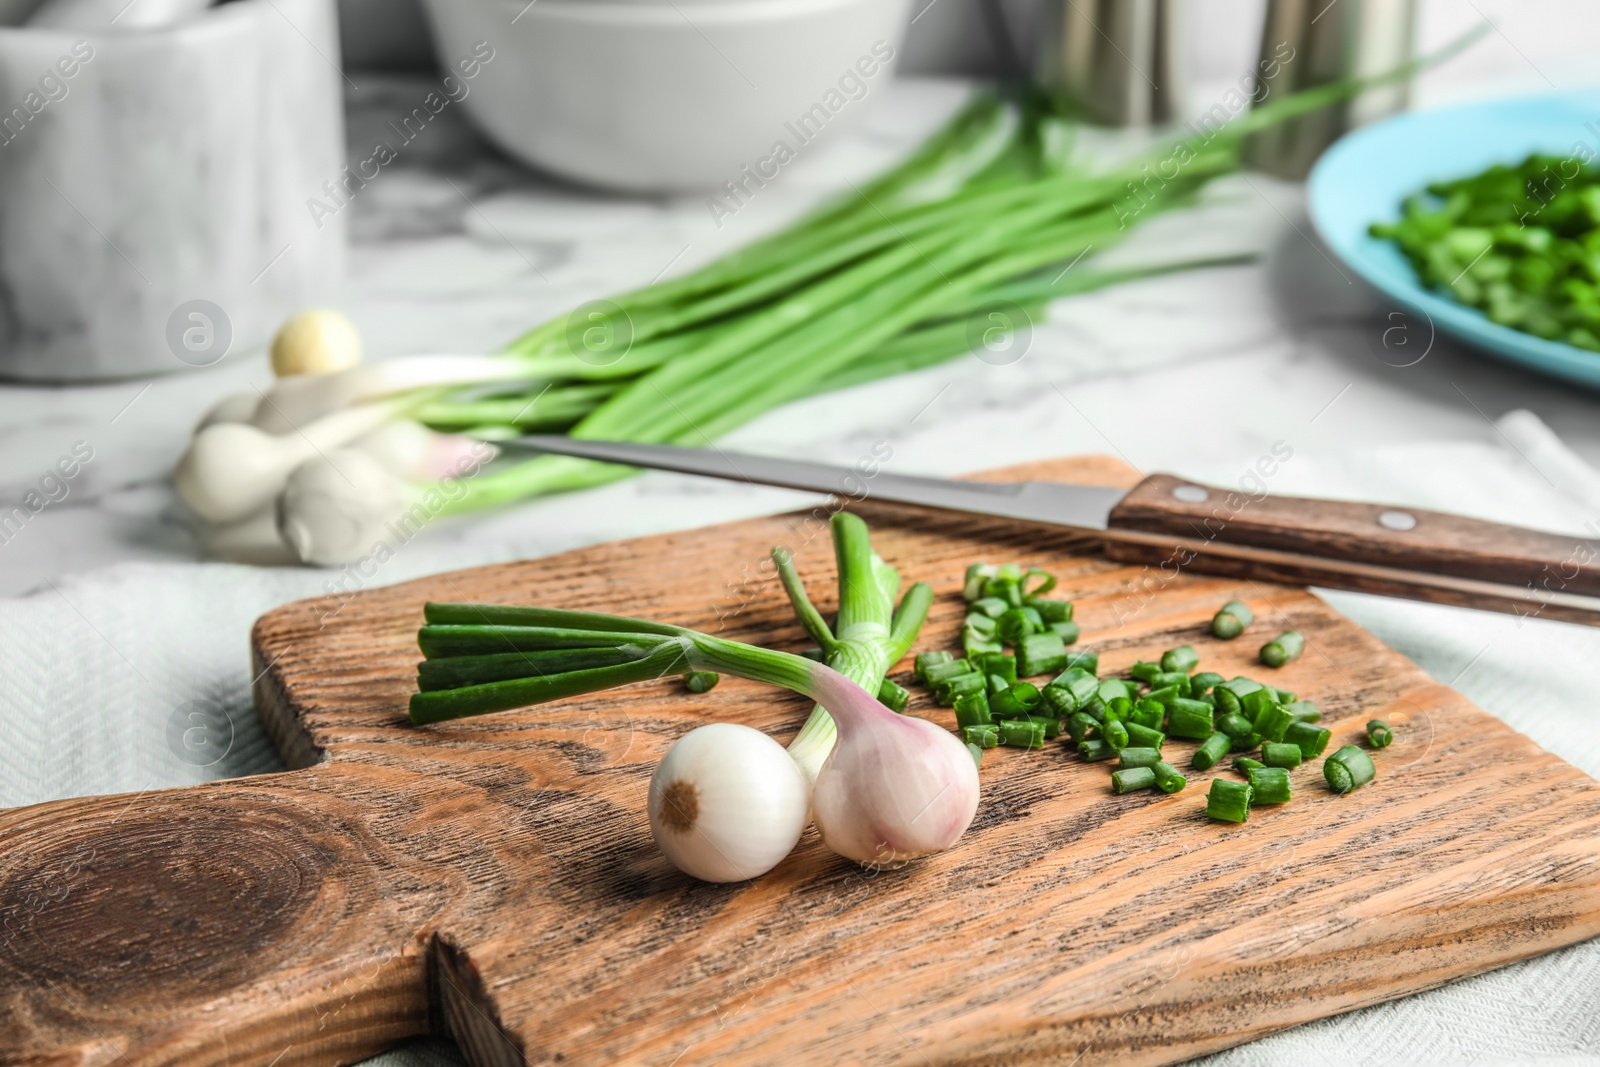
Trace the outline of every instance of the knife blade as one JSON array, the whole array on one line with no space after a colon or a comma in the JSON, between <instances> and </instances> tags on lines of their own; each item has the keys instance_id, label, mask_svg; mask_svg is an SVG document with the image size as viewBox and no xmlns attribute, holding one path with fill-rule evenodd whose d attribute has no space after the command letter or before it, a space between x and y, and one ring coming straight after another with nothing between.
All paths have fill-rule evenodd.
<instances>
[{"instance_id":1,"label":"knife blade","mask_svg":"<svg viewBox=\"0 0 1600 1067\"><path fill-rule=\"evenodd\" d=\"M707 448L531 435L506 442L532 451L820 493L1004 518L1073 529L1099 538L1112 558L1155 566L1172 575L1184 569L1236 577L1321 586L1600 626L1600 542L1420 509L1232 491L1165 474L1150 475L1131 489L1034 481L990 483L877 471L870 476L848 467Z\"/></svg>"}]
</instances>

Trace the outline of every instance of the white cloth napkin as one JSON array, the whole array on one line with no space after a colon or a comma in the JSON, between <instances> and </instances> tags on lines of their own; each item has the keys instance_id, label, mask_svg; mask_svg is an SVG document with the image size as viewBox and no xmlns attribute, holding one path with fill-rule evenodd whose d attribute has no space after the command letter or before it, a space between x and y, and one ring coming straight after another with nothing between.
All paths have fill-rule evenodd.
<instances>
[{"instance_id":1,"label":"white cloth napkin","mask_svg":"<svg viewBox=\"0 0 1600 1067\"><path fill-rule=\"evenodd\" d=\"M282 768L250 709L248 631L255 616L285 601L322 592L328 573L221 565L135 564L56 581L32 596L0 602L0 805L17 805L92 793L135 792ZM1212 1057L1211 1064L1325 1067L1406 1060L1409 1064L1600 1064L1600 945L1597 940L1409 998L1300 1027ZM1345 594L1326 594L1336 607L1485 708L1587 771L1600 776L1600 730L1596 730L1591 664L1600 662L1600 630ZM1492 443L1451 443L1350 451L1337 458L1298 456L1273 480L1272 491L1349 497L1452 510L1574 534L1600 531L1600 477L1532 415L1521 411L1501 419ZM373 584L488 560L414 548L386 565ZM463 1062L448 1042L419 1042L368 1062L386 1067L440 1067Z\"/></svg>"}]
</instances>

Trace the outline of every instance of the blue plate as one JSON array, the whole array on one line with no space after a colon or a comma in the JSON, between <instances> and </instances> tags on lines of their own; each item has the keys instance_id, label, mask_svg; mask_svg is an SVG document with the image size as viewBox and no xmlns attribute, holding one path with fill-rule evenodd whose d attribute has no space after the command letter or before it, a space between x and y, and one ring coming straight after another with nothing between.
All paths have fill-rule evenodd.
<instances>
[{"instance_id":1,"label":"blue plate","mask_svg":"<svg viewBox=\"0 0 1600 1067\"><path fill-rule=\"evenodd\" d=\"M1430 320L1436 329L1489 354L1600 390L1600 354L1536 337L1489 321L1483 314L1423 288L1408 261L1393 243L1368 236L1370 223L1398 219L1402 201L1431 182L1475 174L1496 163L1516 164L1535 151L1569 157L1581 146L1588 158L1600 158L1600 90L1591 89L1494 100L1406 114L1352 132L1335 143L1319 160L1308 179L1308 210L1319 235L1341 261L1399 306Z\"/></svg>"}]
</instances>

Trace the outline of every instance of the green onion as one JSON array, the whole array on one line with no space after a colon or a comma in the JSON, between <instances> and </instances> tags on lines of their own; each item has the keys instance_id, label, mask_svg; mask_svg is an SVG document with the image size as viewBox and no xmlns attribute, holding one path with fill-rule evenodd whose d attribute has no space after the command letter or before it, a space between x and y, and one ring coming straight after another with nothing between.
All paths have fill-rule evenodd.
<instances>
[{"instance_id":1,"label":"green onion","mask_svg":"<svg viewBox=\"0 0 1600 1067\"><path fill-rule=\"evenodd\" d=\"M998 640L986 639L964 627L962 637L963 653L970 661L988 654L1001 652L1005 646Z\"/></svg>"},{"instance_id":2,"label":"green onion","mask_svg":"<svg viewBox=\"0 0 1600 1067\"><path fill-rule=\"evenodd\" d=\"M924 679L929 686L937 686L950 679L971 673L976 669L975 664L966 658L956 659L952 658L949 653L943 653L944 659L929 664L924 670Z\"/></svg>"},{"instance_id":3,"label":"green onion","mask_svg":"<svg viewBox=\"0 0 1600 1067\"><path fill-rule=\"evenodd\" d=\"M925 684L931 684L927 675L928 670L937 665L952 662L954 658L949 651L932 651L917 654L914 661L914 672L917 679Z\"/></svg>"},{"instance_id":4,"label":"green onion","mask_svg":"<svg viewBox=\"0 0 1600 1067\"><path fill-rule=\"evenodd\" d=\"M1078 623L1071 621L1047 623L1049 631L1059 637L1065 645L1072 645L1080 638L1081 632Z\"/></svg>"},{"instance_id":5,"label":"green onion","mask_svg":"<svg viewBox=\"0 0 1600 1067\"><path fill-rule=\"evenodd\" d=\"M1185 788L1187 780L1179 771L1170 764L1165 762L1158 762L1153 769L1155 773L1157 787L1167 794L1177 793Z\"/></svg>"},{"instance_id":6,"label":"green onion","mask_svg":"<svg viewBox=\"0 0 1600 1067\"><path fill-rule=\"evenodd\" d=\"M1303 759L1303 754L1299 746L1293 743L1281 742L1270 742L1262 746L1262 761L1267 767L1282 768L1291 768L1299 766Z\"/></svg>"},{"instance_id":7,"label":"green onion","mask_svg":"<svg viewBox=\"0 0 1600 1067\"><path fill-rule=\"evenodd\" d=\"M986 677L978 672L969 672L939 682L934 688L936 701L943 706L952 706L957 698L973 693L983 693L986 689Z\"/></svg>"},{"instance_id":8,"label":"green onion","mask_svg":"<svg viewBox=\"0 0 1600 1067\"><path fill-rule=\"evenodd\" d=\"M712 671L691 671L684 676L686 688L695 693L703 693L708 691L716 685L720 679L719 673ZM890 704L891 710L902 711L909 696L905 691L886 679L883 685L892 686L900 692L902 699L898 708ZM890 703L883 700L883 691L880 687L879 699L886 704Z\"/></svg>"},{"instance_id":9,"label":"green onion","mask_svg":"<svg viewBox=\"0 0 1600 1067\"><path fill-rule=\"evenodd\" d=\"M1323 766L1325 779L1334 792L1341 794L1347 793L1373 780L1375 776L1375 767L1368 753L1353 745L1346 745L1325 759Z\"/></svg>"},{"instance_id":10,"label":"green onion","mask_svg":"<svg viewBox=\"0 0 1600 1067\"><path fill-rule=\"evenodd\" d=\"M1234 714L1243 715L1243 707L1241 699L1232 689L1220 685L1213 688L1213 692L1215 709L1225 714Z\"/></svg>"},{"instance_id":11,"label":"green onion","mask_svg":"<svg viewBox=\"0 0 1600 1067\"><path fill-rule=\"evenodd\" d=\"M1288 802L1292 797L1292 790L1288 771L1280 767L1266 766L1258 768L1250 768L1247 773L1252 804L1279 804Z\"/></svg>"},{"instance_id":12,"label":"green onion","mask_svg":"<svg viewBox=\"0 0 1600 1067\"><path fill-rule=\"evenodd\" d=\"M1065 667L1067 655L1062 637L1054 632L1029 634L1017 643L1016 667L1021 676L1030 677L1060 671Z\"/></svg>"},{"instance_id":13,"label":"green onion","mask_svg":"<svg viewBox=\"0 0 1600 1067\"><path fill-rule=\"evenodd\" d=\"M1159 750L1164 744L1166 736L1163 732L1146 727L1135 721L1130 720L1122 724L1127 736L1129 745L1153 748Z\"/></svg>"},{"instance_id":14,"label":"green onion","mask_svg":"<svg viewBox=\"0 0 1600 1067\"><path fill-rule=\"evenodd\" d=\"M975 665L981 670L990 676L1000 676L1008 685L1016 683L1018 679L1017 661L1003 652L984 654Z\"/></svg>"},{"instance_id":15,"label":"green onion","mask_svg":"<svg viewBox=\"0 0 1600 1067\"><path fill-rule=\"evenodd\" d=\"M1391 744L1393 740L1392 730L1385 721L1375 719L1368 722L1366 728L1367 737L1369 745L1374 748L1384 748Z\"/></svg>"},{"instance_id":16,"label":"green onion","mask_svg":"<svg viewBox=\"0 0 1600 1067\"><path fill-rule=\"evenodd\" d=\"M1254 620L1253 614L1243 602L1231 601L1224 605L1213 617L1211 627L1214 636L1226 640L1231 640L1239 636Z\"/></svg>"},{"instance_id":17,"label":"green onion","mask_svg":"<svg viewBox=\"0 0 1600 1067\"><path fill-rule=\"evenodd\" d=\"M1033 714L1029 717L1031 721L1041 723L1044 727L1044 735L1047 740L1057 738L1062 731L1063 725L1062 720L1052 717Z\"/></svg>"},{"instance_id":18,"label":"green onion","mask_svg":"<svg viewBox=\"0 0 1600 1067\"><path fill-rule=\"evenodd\" d=\"M1179 671L1164 671L1152 678L1149 684L1153 690L1171 687L1178 689L1178 695L1188 698L1191 693L1191 678L1187 673Z\"/></svg>"},{"instance_id":19,"label":"green onion","mask_svg":"<svg viewBox=\"0 0 1600 1067\"><path fill-rule=\"evenodd\" d=\"M1304 645L1304 637L1297 631L1291 630L1285 632L1261 647L1259 654L1261 662L1271 667L1279 668L1300 655Z\"/></svg>"},{"instance_id":20,"label":"green onion","mask_svg":"<svg viewBox=\"0 0 1600 1067\"><path fill-rule=\"evenodd\" d=\"M1208 770L1229 751L1232 740L1226 733L1216 732L1206 739L1192 756L1191 765L1198 770Z\"/></svg>"},{"instance_id":21,"label":"green onion","mask_svg":"<svg viewBox=\"0 0 1600 1067\"><path fill-rule=\"evenodd\" d=\"M1099 725L1093 718L1082 712L1073 712L1065 722L1065 730L1075 746L1084 742L1092 731L1097 730Z\"/></svg>"},{"instance_id":22,"label":"green onion","mask_svg":"<svg viewBox=\"0 0 1600 1067\"><path fill-rule=\"evenodd\" d=\"M1205 693L1224 681L1223 676L1214 672L1200 672L1193 675L1190 680L1190 688L1191 696L1198 696Z\"/></svg>"},{"instance_id":23,"label":"green onion","mask_svg":"<svg viewBox=\"0 0 1600 1067\"><path fill-rule=\"evenodd\" d=\"M1102 700L1107 701L1120 697L1131 699L1137 696L1124 680L1112 678L1100 681L1096 692Z\"/></svg>"},{"instance_id":24,"label":"green onion","mask_svg":"<svg viewBox=\"0 0 1600 1067\"><path fill-rule=\"evenodd\" d=\"M1046 600L1035 597L1028 600L1028 605L1034 608L1039 614L1046 624L1069 622L1073 620L1074 607L1071 601Z\"/></svg>"},{"instance_id":25,"label":"green onion","mask_svg":"<svg viewBox=\"0 0 1600 1067\"><path fill-rule=\"evenodd\" d=\"M1288 726L1282 741L1298 746L1304 760L1311 760L1323 754L1332 734L1328 729L1320 727L1308 722L1296 721Z\"/></svg>"},{"instance_id":26,"label":"green onion","mask_svg":"<svg viewBox=\"0 0 1600 1067\"><path fill-rule=\"evenodd\" d=\"M1170 736L1200 740L1209 739L1214 732L1213 709L1201 702L1179 698L1168 703L1169 712L1167 732Z\"/></svg>"},{"instance_id":27,"label":"green onion","mask_svg":"<svg viewBox=\"0 0 1600 1067\"><path fill-rule=\"evenodd\" d=\"M1122 748L1118 754L1120 768L1138 767L1152 767L1161 761L1161 754L1158 748L1131 746Z\"/></svg>"},{"instance_id":28,"label":"green onion","mask_svg":"<svg viewBox=\"0 0 1600 1067\"><path fill-rule=\"evenodd\" d=\"M995 748L1000 742L1000 729L992 723L961 727L961 734L963 741L970 745L975 745L981 749Z\"/></svg>"},{"instance_id":29,"label":"green onion","mask_svg":"<svg viewBox=\"0 0 1600 1067\"><path fill-rule=\"evenodd\" d=\"M1320 707L1313 702L1289 700L1282 702L1296 721L1311 723L1320 721L1322 714Z\"/></svg>"},{"instance_id":30,"label":"green onion","mask_svg":"<svg viewBox=\"0 0 1600 1067\"><path fill-rule=\"evenodd\" d=\"M1028 720L1002 720L998 723L1000 743L1009 747L1042 748L1045 740L1045 728L1043 722Z\"/></svg>"},{"instance_id":31,"label":"green onion","mask_svg":"<svg viewBox=\"0 0 1600 1067\"><path fill-rule=\"evenodd\" d=\"M877 694L878 700L893 711L903 713L909 702L910 694L907 690L886 677L880 684Z\"/></svg>"},{"instance_id":32,"label":"green onion","mask_svg":"<svg viewBox=\"0 0 1600 1067\"><path fill-rule=\"evenodd\" d=\"M956 699L953 706L958 725L963 727L988 725L992 723L993 717L987 697L983 692L977 692L964 695Z\"/></svg>"},{"instance_id":33,"label":"green onion","mask_svg":"<svg viewBox=\"0 0 1600 1067\"><path fill-rule=\"evenodd\" d=\"M1023 681L1011 686L995 694L990 701L990 708L996 716L1002 718L1015 718L1028 715L1041 702L1040 689L1030 683Z\"/></svg>"},{"instance_id":34,"label":"green onion","mask_svg":"<svg viewBox=\"0 0 1600 1067\"><path fill-rule=\"evenodd\" d=\"M1137 724L1152 730L1159 730L1165 721L1166 707L1159 702L1144 698L1136 702L1126 720L1131 724Z\"/></svg>"},{"instance_id":35,"label":"green onion","mask_svg":"<svg viewBox=\"0 0 1600 1067\"><path fill-rule=\"evenodd\" d=\"M1236 756L1232 762L1233 769L1248 773L1250 770L1261 768L1266 766L1263 762L1246 756Z\"/></svg>"},{"instance_id":36,"label":"green onion","mask_svg":"<svg viewBox=\"0 0 1600 1067\"><path fill-rule=\"evenodd\" d=\"M1151 767L1137 766L1114 771L1112 777L1113 792L1119 795L1149 789L1156 784L1156 773Z\"/></svg>"},{"instance_id":37,"label":"green onion","mask_svg":"<svg viewBox=\"0 0 1600 1067\"><path fill-rule=\"evenodd\" d=\"M1102 761L1113 757L1116 753L1112 746L1100 739L1087 739L1078 744L1078 753L1085 759L1091 762Z\"/></svg>"},{"instance_id":38,"label":"green onion","mask_svg":"<svg viewBox=\"0 0 1600 1067\"><path fill-rule=\"evenodd\" d=\"M991 597L984 597L973 602L970 607L974 613L981 613L992 619L996 619L1009 609L1010 605L1003 599Z\"/></svg>"},{"instance_id":39,"label":"green onion","mask_svg":"<svg viewBox=\"0 0 1600 1067\"><path fill-rule=\"evenodd\" d=\"M556 674L625 663L636 657L615 647L562 649L450 657L424 660L418 664L418 686L421 691L443 690L525 677L531 674Z\"/></svg>"},{"instance_id":40,"label":"green onion","mask_svg":"<svg viewBox=\"0 0 1600 1067\"><path fill-rule=\"evenodd\" d=\"M1109 718L1099 726L1100 737L1114 750L1119 750L1127 746L1130 740L1130 734L1127 725L1115 718Z\"/></svg>"},{"instance_id":41,"label":"green onion","mask_svg":"<svg viewBox=\"0 0 1600 1067\"><path fill-rule=\"evenodd\" d=\"M1285 740L1288 728L1297 722L1282 704L1270 703L1255 721L1254 725L1257 732L1268 741L1279 742Z\"/></svg>"},{"instance_id":42,"label":"green onion","mask_svg":"<svg viewBox=\"0 0 1600 1067\"><path fill-rule=\"evenodd\" d=\"M1069 652L1066 665L1068 670L1080 669L1094 675L1098 673L1099 657L1097 653L1089 652Z\"/></svg>"},{"instance_id":43,"label":"green onion","mask_svg":"<svg viewBox=\"0 0 1600 1067\"><path fill-rule=\"evenodd\" d=\"M1186 673L1193 670L1198 664L1199 656L1193 646L1185 644L1164 652L1160 661L1160 665L1163 672L1181 672Z\"/></svg>"},{"instance_id":44,"label":"green onion","mask_svg":"<svg viewBox=\"0 0 1600 1067\"><path fill-rule=\"evenodd\" d=\"M967 568L965 575L963 589L964 599L971 602L980 600L984 595L984 590L987 580L997 574L997 568L990 564L974 563ZM1004 610L1004 602L1002 601L1000 610ZM989 614L998 614L997 611Z\"/></svg>"},{"instance_id":45,"label":"green onion","mask_svg":"<svg viewBox=\"0 0 1600 1067\"><path fill-rule=\"evenodd\" d=\"M1148 685L1163 669L1160 664L1138 661L1127 671L1131 677Z\"/></svg>"},{"instance_id":46,"label":"green onion","mask_svg":"<svg viewBox=\"0 0 1600 1067\"><path fill-rule=\"evenodd\" d=\"M1248 818L1252 795L1251 785L1220 778L1212 780L1207 796L1206 815L1213 819L1243 824Z\"/></svg>"},{"instance_id":47,"label":"green onion","mask_svg":"<svg viewBox=\"0 0 1600 1067\"><path fill-rule=\"evenodd\" d=\"M1243 715L1235 712L1226 712L1216 718L1216 728L1233 739L1245 738L1255 736L1254 724Z\"/></svg>"}]
</instances>

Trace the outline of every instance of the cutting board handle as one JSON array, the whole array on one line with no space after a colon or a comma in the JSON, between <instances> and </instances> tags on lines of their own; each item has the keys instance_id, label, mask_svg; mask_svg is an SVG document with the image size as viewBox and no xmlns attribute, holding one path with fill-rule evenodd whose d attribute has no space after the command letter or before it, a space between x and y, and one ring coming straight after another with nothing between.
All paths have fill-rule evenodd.
<instances>
[{"instance_id":1,"label":"cutting board handle","mask_svg":"<svg viewBox=\"0 0 1600 1067\"><path fill-rule=\"evenodd\" d=\"M1301 556L1301 560L1280 566L1258 565L1256 577L1390 593L1381 576L1353 585L1347 569L1336 566L1337 561L1509 586L1526 597L1519 613L1534 613L1565 596L1600 596L1600 542L1414 508L1288 496L1209 486L1166 474L1154 474L1141 481L1112 510L1108 525L1113 532L1138 531L1181 539L1204 555L1206 546L1240 546ZM1154 545L1112 547L1116 559L1142 558ZM1216 565L1197 568L1216 573Z\"/></svg>"},{"instance_id":2,"label":"cutting board handle","mask_svg":"<svg viewBox=\"0 0 1600 1067\"><path fill-rule=\"evenodd\" d=\"M351 1062L426 1030L425 936L394 900L390 858L361 825L362 767L324 767L143 794L73 799L0 812L0 1063L183 1064Z\"/></svg>"}]
</instances>

